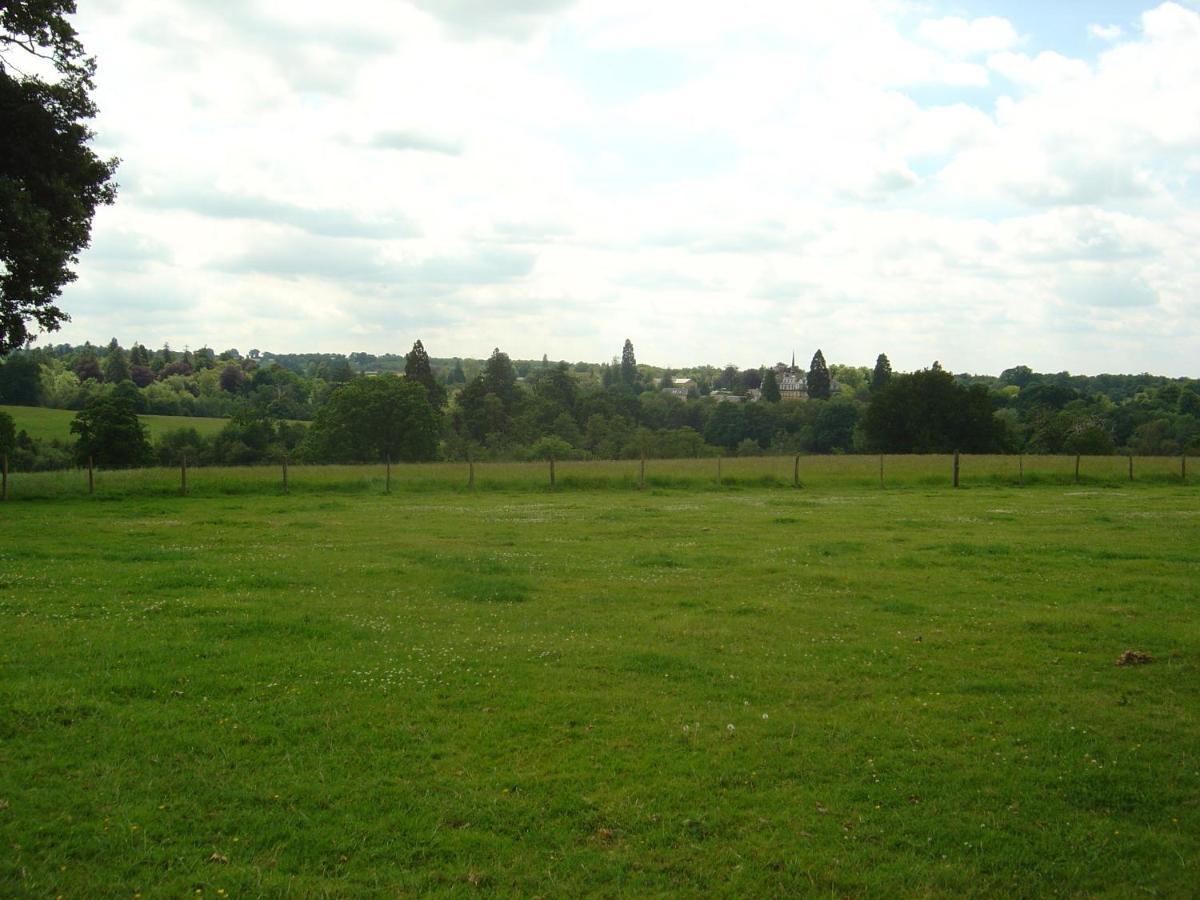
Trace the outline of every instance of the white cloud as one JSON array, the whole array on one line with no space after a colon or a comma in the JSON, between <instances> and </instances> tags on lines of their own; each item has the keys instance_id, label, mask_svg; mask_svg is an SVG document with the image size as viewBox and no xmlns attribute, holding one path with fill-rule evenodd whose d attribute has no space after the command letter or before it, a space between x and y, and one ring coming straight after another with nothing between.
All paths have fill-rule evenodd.
<instances>
[{"instance_id":1,"label":"white cloud","mask_svg":"<svg viewBox=\"0 0 1200 900\"><path fill-rule=\"evenodd\" d=\"M76 314L64 337L95 341L136 328L144 341L304 350L402 350L419 335L434 353L486 355L497 344L517 357L607 358L631 335L642 360L677 365L732 360L746 366L821 346L832 360L869 364L882 349L900 369L940 360L950 368L998 371L1017 362L1089 370L1110 368L1122 321L1142 335L1127 368L1187 371L1200 326L1196 180L1200 170L1200 14L1171 2L1150 9L1127 34L1104 29L1098 55L1081 59L1058 47L1030 53L1037 17L957 18L939 4L919 18L908 4L855 0L813 9L770 1L525 0L516 4L369 1L356 18L316 1L208 4L111 0L80 10L84 43L100 60L100 147L124 157L122 198L96 221L96 239L62 305ZM1104 332L1103 354L1077 335Z\"/></svg>"},{"instance_id":2,"label":"white cloud","mask_svg":"<svg viewBox=\"0 0 1200 900\"><path fill-rule=\"evenodd\" d=\"M933 45L951 55L964 57L989 53L1010 48L1018 42L1019 37L1012 24L1007 19L991 16L969 20L958 17L924 20L917 29L920 36Z\"/></svg>"},{"instance_id":3,"label":"white cloud","mask_svg":"<svg viewBox=\"0 0 1200 900\"><path fill-rule=\"evenodd\" d=\"M1093 23L1088 25L1088 31L1089 35L1104 41L1114 41L1122 36L1124 32L1121 26L1115 24L1101 25Z\"/></svg>"}]
</instances>

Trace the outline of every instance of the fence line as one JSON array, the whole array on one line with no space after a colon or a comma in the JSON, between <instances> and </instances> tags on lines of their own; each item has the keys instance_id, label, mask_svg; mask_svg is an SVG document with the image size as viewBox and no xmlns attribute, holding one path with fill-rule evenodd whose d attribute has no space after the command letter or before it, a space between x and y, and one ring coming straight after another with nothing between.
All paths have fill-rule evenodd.
<instances>
[{"instance_id":1,"label":"fence line","mask_svg":"<svg viewBox=\"0 0 1200 900\"><path fill-rule=\"evenodd\" d=\"M5 456L0 461L0 500L87 494L108 495L157 493L182 495L314 491L379 492L435 490L548 490L680 488L710 489L755 487L872 486L882 489L905 486L948 487L1165 483L1188 484L1187 457L1076 456L975 455L956 453L952 455L806 455L669 459L641 458L611 461L562 461L554 458L530 463L478 463L472 458L456 463L392 464L391 460L355 466L292 466L287 455L279 461L273 486L269 474L271 466L195 468L180 458L177 482L171 486L168 469L111 470L99 468L91 458L85 464L86 482L76 481L78 469L36 473L13 473ZM715 462L715 483L709 467Z\"/></svg>"}]
</instances>

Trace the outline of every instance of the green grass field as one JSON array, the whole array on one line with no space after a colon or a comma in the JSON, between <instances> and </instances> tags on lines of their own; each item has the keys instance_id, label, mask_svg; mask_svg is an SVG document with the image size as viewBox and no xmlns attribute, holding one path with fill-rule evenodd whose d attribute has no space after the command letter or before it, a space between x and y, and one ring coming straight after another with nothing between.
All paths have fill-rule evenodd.
<instances>
[{"instance_id":1,"label":"green grass field","mask_svg":"<svg viewBox=\"0 0 1200 900\"><path fill-rule=\"evenodd\" d=\"M263 482L236 493L176 497L159 488L101 473L97 496L4 503L0 517L0 896L346 896L421 893L692 895L1193 895L1200 876L1199 490L1189 485L870 488L850 481L799 490L756 486L759 472L738 489L582 490L583 478L559 491L501 489L498 472L479 466L480 491L451 490L426 471L422 488L382 495L369 472L298 470L288 497ZM1150 665L1114 665L1129 648L1152 653ZM213 471L229 491L239 473Z\"/></svg>"},{"instance_id":2,"label":"green grass field","mask_svg":"<svg viewBox=\"0 0 1200 900\"><path fill-rule=\"evenodd\" d=\"M31 437L49 440L54 439L69 441L74 439L69 426L76 415L76 411L34 407L0 405L0 411L12 416L16 431L25 430ZM152 440L166 431L184 428L194 428L202 435L212 436L220 432L229 420L217 418L148 415L143 415L138 418L147 426Z\"/></svg>"}]
</instances>

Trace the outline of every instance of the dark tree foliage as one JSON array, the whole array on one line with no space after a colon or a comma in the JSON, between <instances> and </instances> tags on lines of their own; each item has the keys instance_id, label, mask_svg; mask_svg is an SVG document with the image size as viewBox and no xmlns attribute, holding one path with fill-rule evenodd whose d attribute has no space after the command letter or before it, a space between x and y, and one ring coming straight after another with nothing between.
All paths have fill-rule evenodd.
<instances>
[{"instance_id":1,"label":"dark tree foliage","mask_svg":"<svg viewBox=\"0 0 1200 900\"><path fill-rule=\"evenodd\" d=\"M78 463L83 464L90 458L99 466L114 468L129 468L147 464L152 461L153 455L145 427L140 422L132 402L120 395L91 401L72 421L71 432L76 435L75 456Z\"/></svg>"},{"instance_id":2,"label":"dark tree foliage","mask_svg":"<svg viewBox=\"0 0 1200 900\"><path fill-rule=\"evenodd\" d=\"M484 375L480 374L470 381L458 394L456 408L454 415L454 429L460 436L469 441L477 443L483 443L489 435L502 434L507 430L509 419L503 401L495 394L489 391Z\"/></svg>"},{"instance_id":3,"label":"dark tree foliage","mask_svg":"<svg viewBox=\"0 0 1200 900\"><path fill-rule=\"evenodd\" d=\"M829 399L831 392L831 376L822 351L818 349L812 359L808 373L807 386L808 396L812 399L824 400Z\"/></svg>"},{"instance_id":4,"label":"dark tree foliage","mask_svg":"<svg viewBox=\"0 0 1200 900\"><path fill-rule=\"evenodd\" d=\"M164 379L174 375L191 376L194 371L191 364L181 358L180 360L165 365L160 371L159 375L160 379Z\"/></svg>"},{"instance_id":5,"label":"dark tree foliage","mask_svg":"<svg viewBox=\"0 0 1200 900\"><path fill-rule=\"evenodd\" d=\"M34 406L38 404L40 391L40 368L35 358L29 355L17 353L0 362L0 401L8 404Z\"/></svg>"},{"instance_id":6,"label":"dark tree foliage","mask_svg":"<svg viewBox=\"0 0 1200 900\"><path fill-rule=\"evenodd\" d=\"M513 405L516 399L516 385L517 377L511 360L508 355L496 348L484 365L482 375L483 386L486 392L496 396L507 411Z\"/></svg>"},{"instance_id":7,"label":"dark tree foliage","mask_svg":"<svg viewBox=\"0 0 1200 900\"><path fill-rule=\"evenodd\" d=\"M155 375L152 369L143 365L132 365L130 368L130 378L137 387L144 388L155 381Z\"/></svg>"},{"instance_id":8,"label":"dark tree foliage","mask_svg":"<svg viewBox=\"0 0 1200 900\"><path fill-rule=\"evenodd\" d=\"M738 368L731 364L726 366L714 380L713 385L714 389L727 390L733 390L737 385L739 374Z\"/></svg>"},{"instance_id":9,"label":"dark tree foliage","mask_svg":"<svg viewBox=\"0 0 1200 900\"><path fill-rule=\"evenodd\" d=\"M378 461L388 457L394 461L414 462L435 459L440 429L440 416L430 403L427 391L420 383L390 375L375 377L360 376L340 387L320 410L305 440L304 455L314 461L357 462Z\"/></svg>"},{"instance_id":10,"label":"dark tree foliage","mask_svg":"<svg viewBox=\"0 0 1200 900\"><path fill-rule=\"evenodd\" d=\"M763 375L761 383L762 399L767 402L774 403L778 403L781 398L780 391L776 374L773 369L767 369Z\"/></svg>"},{"instance_id":11,"label":"dark tree foliage","mask_svg":"<svg viewBox=\"0 0 1200 900\"><path fill-rule=\"evenodd\" d=\"M117 384L130 378L130 364L127 356L114 337L108 345L102 364L104 379L107 383Z\"/></svg>"},{"instance_id":12,"label":"dark tree foliage","mask_svg":"<svg viewBox=\"0 0 1200 900\"><path fill-rule=\"evenodd\" d=\"M986 389L981 386L965 387L956 383L951 374L933 368L908 375L894 375L887 387L872 396L862 422L863 431L870 448L876 451L890 453L945 453L957 450L970 453L989 453L1003 450L1003 427L994 415L991 400Z\"/></svg>"},{"instance_id":13,"label":"dark tree foliage","mask_svg":"<svg viewBox=\"0 0 1200 900\"><path fill-rule=\"evenodd\" d=\"M244 371L239 365L231 364L225 367L220 374L218 383L221 389L226 392L232 394L239 393L242 389L247 379Z\"/></svg>"},{"instance_id":14,"label":"dark tree foliage","mask_svg":"<svg viewBox=\"0 0 1200 900\"><path fill-rule=\"evenodd\" d=\"M94 354L89 354L79 359L74 366L74 372L80 381L93 380L99 382L104 380L102 371L99 362Z\"/></svg>"},{"instance_id":15,"label":"dark tree foliage","mask_svg":"<svg viewBox=\"0 0 1200 900\"><path fill-rule=\"evenodd\" d=\"M0 411L0 454L10 454L16 445L16 435L14 422L11 416L5 412Z\"/></svg>"},{"instance_id":16,"label":"dark tree foliage","mask_svg":"<svg viewBox=\"0 0 1200 900\"><path fill-rule=\"evenodd\" d=\"M738 383L740 387L747 390L754 389L761 389L764 376L764 373L758 369L747 369L741 373L738 379Z\"/></svg>"},{"instance_id":17,"label":"dark tree foliage","mask_svg":"<svg viewBox=\"0 0 1200 900\"><path fill-rule=\"evenodd\" d=\"M817 403L817 410L809 429L806 449L816 453L845 452L854 448L854 431L859 419L859 408L853 401L840 399Z\"/></svg>"},{"instance_id":18,"label":"dark tree foliage","mask_svg":"<svg viewBox=\"0 0 1200 900\"><path fill-rule=\"evenodd\" d=\"M1019 388L1023 388L1034 378L1034 374L1028 366L1022 365L1003 370L999 378L1001 384L1014 385Z\"/></svg>"},{"instance_id":19,"label":"dark tree foliage","mask_svg":"<svg viewBox=\"0 0 1200 900\"><path fill-rule=\"evenodd\" d=\"M628 386L633 386L637 376L636 359L633 346L631 340L627 338L624 343L621 357L620 368L620 372L621 382Z\"/></svg>"},{"instance_id":20,"label":"dark tree foliage","mask_svg":"<svg viewBox=\"0 0 1200 900\"><path fill-rule=\"evenodd\" d=\"M578 394L578 388L576 380L565 362L560 362L555 366L537 373L531 381L534 395L561 409L570 415L574 415Z\"/></svg>"},{"instance_id":21,"label":"dark tree foliage","mask_svg":"<svg viewBox=\"0 0 1200 900\"><path fill-rule=\"evenodd\" d=\"M87 56L66 17L75 12L74 0L6 0L0 8L0 264L0 356L27 343L30 327L53 331L69 316L54 304L65 285L77 277L70 269L88 243L96 206L114 201L116 160L100 160L88 145L93 135L85 123L97 113L90 98L95 62ZM24 73L36 59L50 61L58 75L52 82Z\"/></svg>"},{"instance_id":22,"label":"dark tree foliage","mask_svg":"<svg viewBox=\"0 0 1200 900\"><path fill-rule=\"evenodd\" d=\"M405 357L405 377L425 386L431 403L435 409L440 409L445 405L446 399L445 388L435 379L428 355L422 343L418 338L411 350Z\"/></svg>"},{"instance_id":23,"label":"dark tree foliage","mask_svg":"<svg viewBox=\"0 0 1200 900\"><path fill-rule=\"evenodd\" d=\"M1073 388L1054 384L1032 383L1023 388L1017 398L1016 405L1020 408L1028 410L1038 408L1061 410L1070 403L1081 398L1080 393Z\"/></svg>"},{"instance_id":24,"label":"dark tree foliage","mask_svg":"<svg viewBox=\"0 0 1200 900\"><path fill-rule=\"evenodd\" d=\"M888 384L892 376L892 368L889 360L886 354L880 353L877 358L871 378L869 389L872 394L876 393L885 388Z\"/></svg>"},{"instance_id":25,"label":"dark tree foliage","mask_svg":"<svg viewBox=\"0 0 1200 900\"><path fill-rule=\"evenodd\" d=\"M705 426L703 437L707 443L723 448L730 452L734 451L740 442L748 436L745 409L742 404L726 402L717 404Z\"/></svg>"}]
</instances>

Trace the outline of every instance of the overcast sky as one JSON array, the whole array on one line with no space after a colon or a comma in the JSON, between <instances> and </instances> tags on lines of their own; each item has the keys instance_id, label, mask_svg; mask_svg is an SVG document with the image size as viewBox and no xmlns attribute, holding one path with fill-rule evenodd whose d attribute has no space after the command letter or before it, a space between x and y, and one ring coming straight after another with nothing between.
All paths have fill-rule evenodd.
<instances>
[{"instance_id":1,"label":"overcast sky","mask_svg":"<svg viewBox=\"0 0 1200 900\"><path fill-rule=\"evenodd\" d=\"M419 336L433 356L485 356L497 345L514 357L604 361L631 337L640 361L660 365L769 363L821 349L829 361L869 366L882 350L901 371L940 361L950 370L997 373L1008 366L1200 376L1200 6L1195 2L791 2L777 0L396 0L80 0L75 25L99 63L97 151L121 157L119 201L98 213L92 243L61 303L75 321L40 342L108 341L303 352L405 352Z\"/></svg>"}]
</instances>

